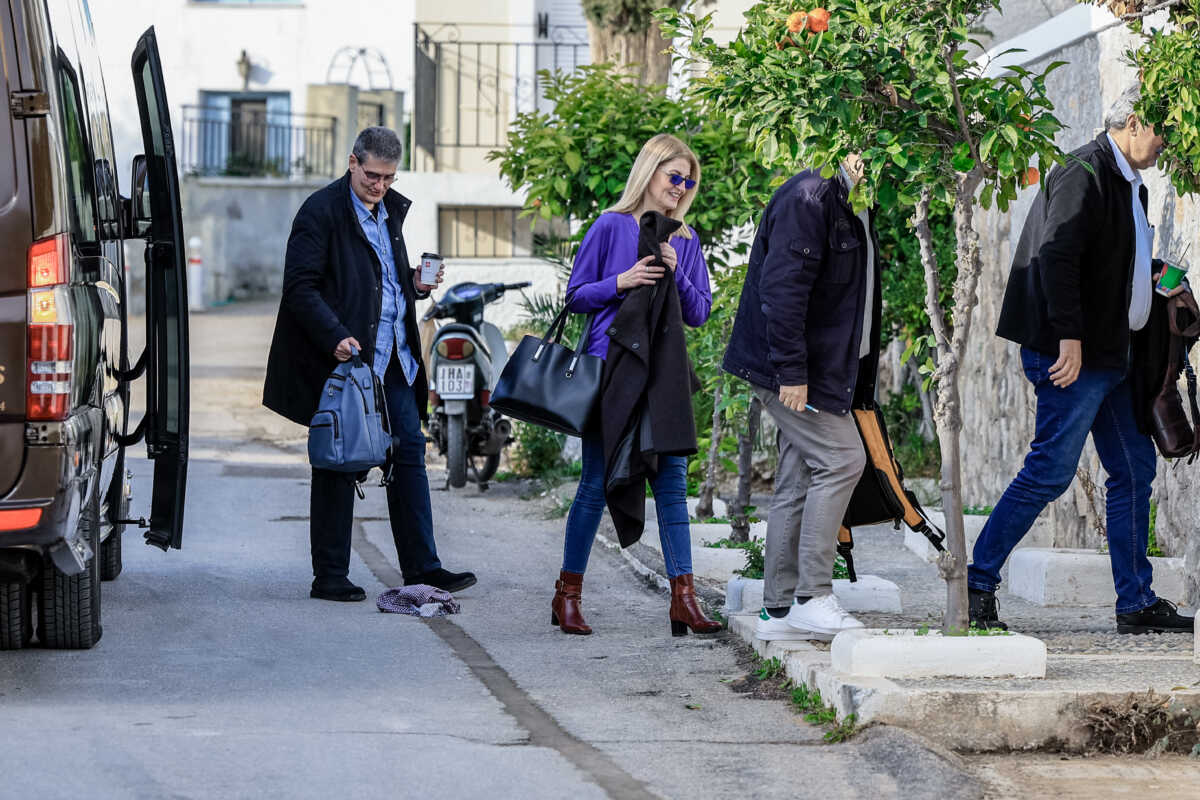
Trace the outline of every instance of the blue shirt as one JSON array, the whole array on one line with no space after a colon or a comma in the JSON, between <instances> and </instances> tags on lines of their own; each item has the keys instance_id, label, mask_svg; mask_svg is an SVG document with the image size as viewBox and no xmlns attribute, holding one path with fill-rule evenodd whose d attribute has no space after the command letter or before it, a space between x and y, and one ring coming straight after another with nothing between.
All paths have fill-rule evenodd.
<instances>
[{"instance_id":1,"label":"blue shirt","mask_svg":"<svg viewBox=\"0 0 1200 800\"><path fill-rule=\"evenodd\" d=\"M376 375L383 381L393 350L397 356L407 382L411 386L418 370L418 365L407 346L405 324L406 300L398 280L387 224L388 213L383 203L377 204L377 214L373 214L351 189L351 197L363 231L380 262L382 279L382 304L372 367Z\"/></svg>"}]
</instances>

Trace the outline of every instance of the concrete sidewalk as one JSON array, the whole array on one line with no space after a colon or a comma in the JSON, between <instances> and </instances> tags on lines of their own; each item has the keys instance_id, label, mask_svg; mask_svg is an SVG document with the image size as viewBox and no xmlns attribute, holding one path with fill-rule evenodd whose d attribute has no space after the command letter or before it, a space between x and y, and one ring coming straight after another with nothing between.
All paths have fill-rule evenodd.
<instances>
[{"instance_id":1,"label":"concrete sidewalk","mask_svg":"<svg viewBox=\"0 0 1200 800\"><path fill-rule=\"evenodd\" d=\"M755 608L731 615L729 628L764 656L782 659L792 680L819 690L826 703L835 707L841 719L853 713L859 723L878 722L909 728L951 749L964 752L1043 748L1088 749L1092 734L1084 721L1092 703L1113 704L1133 693L1169 695L1178 706L1200 709L1200 666L1193 661L1193 637L1186 635L1125 636L1116 633L1113 609L1090 606L1042 607L1003 592L998 595L1001 617L1015 631L1038 638L1047 645L1047 666L1045 679L964 679L942 678L910 680L859 677L836 672L832 669L829 643L765 643L754 640ZM909 629L923 626L940 627L946 589L935 568L905 547L903 534L888 525L856 530L854 554L858 575L875 574L900 585L904 613L856 613L867 628ZM625 552L626 557L661 571L661 559L656 550L657 532L650 523L642 542ZM706 580L711 598L724 597L724 584L716 574ZM694 551L700 551L700 537L694 536Z\"/></svg>"}]
</instances>

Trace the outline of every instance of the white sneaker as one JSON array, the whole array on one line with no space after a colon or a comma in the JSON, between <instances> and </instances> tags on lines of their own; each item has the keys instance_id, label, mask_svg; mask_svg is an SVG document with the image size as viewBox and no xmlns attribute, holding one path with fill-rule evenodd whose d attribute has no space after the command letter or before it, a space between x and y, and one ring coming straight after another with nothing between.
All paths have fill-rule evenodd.
<instances>
[{"instance_id":1,"label":"white sneaker","mask_svg":"<svg viewBox=\"0 0 1200 800\"><path fill-rule=\"evenodd\" d=\"M834 635L841 631L863 627L862 623L849 614L843 609L835 596L831 594L813 598L803 604L794 603L785 619L788 625L799 630L830 635Z\"/></svg>"},{"instance_id":2,"label":"white sneaker","mask_svg":"<svg viewBox=\"0 0 1200 800\"><path fill-rule=\"evenodd\" d=\"M761 641L804 641L808 640L829 641L833 636L799 629L788 623L787 618L773 618L763 607L756 622L755 638Z\"/></svg>"}]
</instances>

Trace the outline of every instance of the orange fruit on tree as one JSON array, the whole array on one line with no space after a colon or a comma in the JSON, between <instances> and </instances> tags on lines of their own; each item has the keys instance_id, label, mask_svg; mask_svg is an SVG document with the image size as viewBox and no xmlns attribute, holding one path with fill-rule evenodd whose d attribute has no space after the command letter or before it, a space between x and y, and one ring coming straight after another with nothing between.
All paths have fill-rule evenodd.
<instances>
[{"instance_id":1,"label":"orange fruit on tree","mask_svg":"<svg viewBox=\"0 0 1200 800\"><path fill-rule=\"evenodd\" d=\"M809 30L815 33L819 33L827 31L830 18L830 12L821 7L817 7L808 13Z\"/></svg>"},{"instance_id":2,"label":"orange fruit on tree","mask_svg":"<svg viewBox=\"0 0 1200 800\"><path fill-rule=\"evenodd\" d=\"M804 29L808 16L806 12L802 11L797 11L789 15L786 22L789 33L797 33Z\"/></svg>"},{"instance_id":3,"label":"orange fruit on tree","mask_svg":"<svg viewBox=\"0 0 1200 800\"><path fill-rule=\"evenodd\" d=\"M1021 177L1021 186L1026 187L1039 183L1040 179L1040 172L1036 167L1030 166L1024 171Z\"/></svg>"}]
</instances>

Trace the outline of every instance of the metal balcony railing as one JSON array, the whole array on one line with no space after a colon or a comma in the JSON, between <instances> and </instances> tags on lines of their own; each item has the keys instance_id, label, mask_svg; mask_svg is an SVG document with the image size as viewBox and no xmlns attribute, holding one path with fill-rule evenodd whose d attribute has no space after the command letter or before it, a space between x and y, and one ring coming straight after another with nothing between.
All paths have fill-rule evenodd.
<instances>
[{"instance_id":1,"label":"metal balcony railing","mask_svg":"<svg viewBox=\"0 0 1200 800\"><path fill-rule=\"evenodd\" d=\"M336 151L337 119L331 116L288 113L217 106L185 106L183 110L180 156L180 169L185 174L208 176L273 177L289 178L332 177L344 171L344 161Z\"/></svg>"},{"instance_id":2,"label":"metal balcony railing","mask_svg":"<svg viewBox=\"0 0 1200 800\"><path fill-rule=\"evenodd\" d=\"M459 41L457 27L445 25L432 32L415 25L413 147L437 161L439 148L493 149L506 143L508 125L519 113L547 109L540 70L571 71L591 61L586 30L568 27L550 29L544 39L525 42Z\"/></svg>"}]
</instances>

